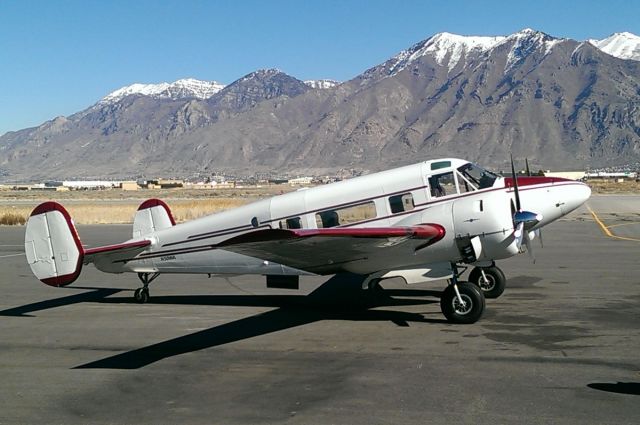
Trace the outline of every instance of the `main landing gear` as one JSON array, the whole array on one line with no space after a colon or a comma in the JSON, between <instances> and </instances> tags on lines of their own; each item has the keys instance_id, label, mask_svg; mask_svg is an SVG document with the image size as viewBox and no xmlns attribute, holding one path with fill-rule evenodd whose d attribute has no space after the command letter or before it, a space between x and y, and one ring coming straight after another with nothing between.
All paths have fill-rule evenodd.
<instances>
[{"instance_id":1,"label":"main landing gear","mask_svg":"<svg viewBox=\"0 0 640 425\"><path fill-rule=\"evenodd\" d=\"M506 285L506 279L502 270L494 265L487 267L476 267L469 273L469 281L476 285L481 289L485 297L491 299L497 298L504 292Z\"/></svg>"},{"instance_id":2,"label":"main landing gear","mask_svg":"<svg viewBox=\"0 0 640 425\"><path fill-rule=\"evenodd\" d=\"M138 273L138 277L141 281L143 283L143 287L136 289L134 293L134 297L135 301L142 304L146 303L149 299L149 291L148 287L150 283L158 277L161 273L143 273Z\"/></svg>"},{"instance_id":3,"label":"main landing gear","mask_svg":"<svg viewBox=\"0 0 640 425\"><path fill-rule=\"evenodd\" d=\"M457 266L453 264L454 273L447 287L442 293L440 301L441 311L449 322L460 324L469 324L474 323L481 318L485 307L485 298L481 290L475 285L471 283L458 281L459 276Z\"/></svg>"}]
</instances>

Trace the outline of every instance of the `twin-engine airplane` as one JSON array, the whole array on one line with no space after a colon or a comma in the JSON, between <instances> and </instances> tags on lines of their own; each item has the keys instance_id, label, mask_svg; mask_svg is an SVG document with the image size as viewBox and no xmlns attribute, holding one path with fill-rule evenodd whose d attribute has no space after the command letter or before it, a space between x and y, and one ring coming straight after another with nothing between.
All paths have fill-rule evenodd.
<instances>
[{"instance_id":1,"label":"twin-engine airplane","mask_svg":"<svg viewBox=\"0 0 640 425\"><path fill-rule=\"evenodd\" d=\"M399 277L410 283L450 279L440 301L442 312L451 323L474 323L483 315L486 297L495 299L505 290L506 278L494 261L513 256L527 249L532 255L531 240L540 235L539 229L577 208L590 197L590 190L584 183L558 178L532 177L504 178L465 160L451 158L428 161L331 184L284 194L185 223L176 224L167 205L153 198L141 204L134 218L132 239L116 245L84 249L68 212L56 202L45 202L34 209L26 225L25 248L28 262L35 276L50 286L66 286L77 279L83 264L93 263L100 271L111 273L136 272L143 285L135 291L135 299L143 304L149 297L149 284L161 274L179 273L220 274L254 274L266 276L266 286L297 289L300 275L330 275L348 272L366 276L362 289L374 287L382 279ZM468 277L471 283L460 281L460 272L466 265L475 266Z\"/></svg>"}]
</instances>

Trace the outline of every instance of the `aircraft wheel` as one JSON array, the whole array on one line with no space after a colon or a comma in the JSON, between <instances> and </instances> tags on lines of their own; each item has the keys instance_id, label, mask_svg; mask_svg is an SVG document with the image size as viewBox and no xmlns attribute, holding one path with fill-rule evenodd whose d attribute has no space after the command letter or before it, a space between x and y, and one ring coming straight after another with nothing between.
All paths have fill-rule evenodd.
<instances>
[{"instance_id":1,"label":"aircraft wheel","mask_svg":"<svg viewBox=\"0 0 640 425\"><path fill-rule=\"evenodd\" d=\"M493 299L497 298L504 292L506 285L506 278L501 269L495 266L480 268L478 267L474 268L469 275L469 280L480 288L486 298ZM484 271L485 279L480 271Z\"/></svg>"},{"instance_id":2,"label":"aircraft wheel","mask_svg":"<svg viewBox=\"0 0 640 425\"><path fill-rule=\"evenodd\" d=\"M142 287L137 289L134 293L134 297L135 301L141 304L142 304L146 303L149 299L149 293L147 288Z\"/></svg>"},{"instance_id":3,"label":"aircraft wheel","mask_svg":"<svg viewBox=\"0 0 640 425\"><path fill-rule=\"evenodd\" d=\"M485 307L485 300L482 291L476 286L467 282L457 282L458 290L462 299L462 304L455 291L454 285L448 285L442 294L440 302L442 312L449 322L460 324L469 324L474 323L481 318Z\"/></svg>"},{"instance_id":4,"label":"aircraft wheel","mask_svg":"<svg viewBox=\"0 0 640 425\"><path fill-rule=\"evenodd\" d=\"M384 291L384 290L380 284L381 280L382 279L372 279L369 283L368 287L368 291L370 291L370 293L380 293Z\"/></svg>"}]
</instances>

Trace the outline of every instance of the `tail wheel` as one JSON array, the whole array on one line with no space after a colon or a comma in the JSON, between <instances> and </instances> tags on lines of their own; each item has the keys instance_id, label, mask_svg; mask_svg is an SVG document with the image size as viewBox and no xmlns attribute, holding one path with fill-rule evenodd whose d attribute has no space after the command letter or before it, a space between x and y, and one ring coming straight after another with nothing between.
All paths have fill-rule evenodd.
<instances>
[{"instance_id":1,"label":"tail wheel","mask_svg":"<svg viewBox=\"0 0 640 425\"><path fill-rule=\"evenodd\" d=\"M485 297L485 298L494 299L499 297L504 292L506 285L506 278L502 270L494 266L483 268L476 267L472 270L469 276L469 281L478 286L482 291Z\"/></svg>"},{"instance_id":2,"label":"tail wheel","mask_svg":"<svg viewBox=\"0 0 640 425\"><path fill-rule=\"evenodd\" d=\"M449 322L460 324L469 324L474 323L480 319L484 311L485 305L485 301L484 296L477 286L466 282L459 282L455 286L451 284L446 288L442 294L440 302L442 312ZM454 287L457 286L460 296L459 298Z\"/></svg>"}]
</instances>

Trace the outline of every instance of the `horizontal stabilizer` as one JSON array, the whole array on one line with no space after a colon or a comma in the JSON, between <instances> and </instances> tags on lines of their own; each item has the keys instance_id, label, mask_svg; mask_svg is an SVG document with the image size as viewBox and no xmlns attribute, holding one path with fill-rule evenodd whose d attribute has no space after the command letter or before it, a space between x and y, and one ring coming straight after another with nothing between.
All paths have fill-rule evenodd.
<instances>
[{"instance_id":1,"label":"horizontal stabilizer","mask_svg":"<svg viewBox=\"0 0 640 425\"><path fill-rule=\"evenodd\" d=\"M122 258L134 256L143 251L145 247L151 245L151 240L140 240L138 241L128 242L117 244L86 249L84 253L84 264L88 264L97 261L97 259L107 257L112 257L113 261L118 260L114 257L122 257Z\"/></svg>"}]
</instances>

